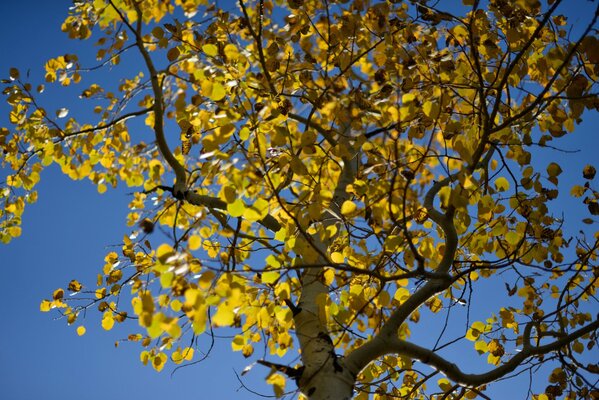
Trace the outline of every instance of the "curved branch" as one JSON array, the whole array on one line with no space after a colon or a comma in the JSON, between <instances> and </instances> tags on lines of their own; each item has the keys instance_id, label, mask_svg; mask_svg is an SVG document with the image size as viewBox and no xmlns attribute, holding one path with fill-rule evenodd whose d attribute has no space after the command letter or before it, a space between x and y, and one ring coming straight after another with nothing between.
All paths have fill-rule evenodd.
<instances>
[{"instance_id":1,"label":"curved branch","mask_svg":"<svg viewBox=\"0 0 599 400\"><path fill-rule=\"evenodd\" d=\"M111 5L119 15L121 19L133 33L136 39L136 44L143 58L151 78L152 89L154 96L153 113L154 111L154 130L157 144L161 154L174 171L176 179L173 191L173 195L178 198L182 197L186 189L186 173L184 168L175 157L168 145L166 141L164 129L164 118L163 91L158 77L158 73L150 56L144 45L141 33L141 27L143 15L138 3L133 2L137 15L137 26L134 28L116 6L112 0L109 1Z\"/></svg>"},{"instance_id":2,"label":"curved branch","mask_svg":"<svg viewBox=\"0 0 599 400\"><path fill-rule=\"evenodd\" d=\"M448 272L454 262L459 240L453 220L453 209L451 205L446 213L439 212L434 206L434 199L441 189L451 183L462 171L458 171L444 179L434 183L425 196L424 205L430 218L441 228L445 236L445 251L441 260L434 271L441 276L429 280L394 311L375 337L355 350L347 356L347 362L353 373L357 374L362 369L369 363L384 354L391 352L388 343L398 341L397 332L403 322L419 307L432 297L450 287L454 280ZM486 167L494 152L493 146L484 158L475 166L479 168Z\"/></svg>"},{"instance_id":3,"label":"curved branch","mask_svg":"<svg viewBox=\"0 0 599 400\"><path fill-rule=\"evenodd\" d=\"M479 374L469 374L462 371L456 364L449 361L431 350L403 340L397 339L387 343L388 348L401 355L405 355L418 360L442 372L451 380L462 385L471 386L479 386L496 380L513 371L531 356L546 354L557 350L579 338L596 330L599 329L599 318L592 323L575 331L564 337L551 343L545 345L535 346L530 345L530 336L532 323L527 324L527 328L524 334L524 345L522 351L517 354L505 363L489 371Z\"/></svg>"}]
</instances>

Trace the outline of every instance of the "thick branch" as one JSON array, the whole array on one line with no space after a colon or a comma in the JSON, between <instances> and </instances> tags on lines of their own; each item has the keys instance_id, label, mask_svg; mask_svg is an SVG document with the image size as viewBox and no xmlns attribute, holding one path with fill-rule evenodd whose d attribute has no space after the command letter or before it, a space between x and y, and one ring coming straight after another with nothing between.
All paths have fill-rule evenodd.
<instances>
[{"instance_id":1,"label":"thick branch","mask_svg":"<svg viewBox=\"0 0 599 400\"><path fill-rule=\"evenodd\" d=\"M429 365L442 372L451 380L462 385L471 386L479 386L496 380L515 370L519 366L528 358L537 355L546 354L557 350L579 338L596 330L599 329L599 320L595 320L594 322L584 327L579 329L560 339L545 345L535 346L530 346L530 333L532 324L528 324L524 345L522 351L518 353L505 363L489 371L479 374L468 374L463 372L456 364L449 361L437 354L431 350L403 340L398 339L388 343L386 347L401 355L405 355L419 360L424 363Z\"/></svg>"},{"instance_id":2,"label":"thick branch","mask_svg":"<svg viewBox=\"0 0 599 400\"><path fill-rule=\"evenodd\" d=\"M454 281L448 272L454 262L459 240L453 220L453 209L450 204L448 212L442 213L434 207L434 199L442 188L449 185L463 171L459 171L440 181L434 183L425 196L424 205L431 220L440 226L445 236L445 249L442 259L434 270L442 276L430 280L413 294L394 311L375 337L355 350L347 356L347 363L353 370L352 372L356 374L369 363L385 353L380 354L379 351L387 347L386 343L399 340L397 334L399 327L414 311L432 297L448 288ZM495 148L491 148L483 160L477 164L477 168L487 167Z\"/></svg>"},{"instance_id":3,"label":"thick branch","mask_svg":"<svg viewBox=\"0 0 599 400\"><path fill-rule=\"evenodd\" d=\"M227 203L219 198L205 195L201 195L191 191L185 191L183 199L191 204L216 209L223 210L227 210ZM268 229L275 232L282 228L277 219L271 215L267 215L266 217L258 221L262 225Z\"/></svg>"}]
</instances>

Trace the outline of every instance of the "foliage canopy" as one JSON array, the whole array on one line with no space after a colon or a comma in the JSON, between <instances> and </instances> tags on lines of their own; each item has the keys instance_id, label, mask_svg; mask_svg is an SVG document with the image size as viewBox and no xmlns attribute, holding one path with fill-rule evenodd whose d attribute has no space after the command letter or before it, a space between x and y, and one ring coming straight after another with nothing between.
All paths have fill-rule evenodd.
<instances>
[{"instance_id":1,"label":"foliage canopy","mask_svg":"<svg viewBox=\"0 0 599 400\"><path fill-rule=\"evenodd\" d=\"M598 365L584 357L597 346L598 234L593 216L599 214L598 192L591 188L596 169L589 164L568 194L557 189L565 164L538 160L538 149L555 147L576 129L586 110L597 110L596 82L599 78L599 41L596 34L597 8L585 24L572 32L557 0L464 0L462 5L426 1L240 0L219 8L205 0L76 0L61 28L73 39L96 40L98 65L87 68L75 53L58 56L45 63L46 83L81 87L79 102L93 112L78 119L65 107L54 111L42 106L44 85L34 88L15 68L4 82L11 126L0 129L3 167L11 171L0 188L0 239L5 243L20 235L20 220L26 204L37 201L35 187L44 168L55 163L73 180L88 179L102 193L121 182L134 190L126 223L133 232L122 237L121 250L108 252L96 284L73 280L40 304L41 311L58 311L82 336L84 310L98 308L104 330L129 321L130 340L142 344L141 361L161 371L167 362L178 364L200 360L217 328L233 329L232 348L253 360L255 346L264 346L268 360L258 360L273 370L267 379L278 397L298 391L314 399L369 398L477 398L494 381L547 363L553 372L535 399L596 399ZM566 232L555 200L572 195L587 215L578 237ZM486 356L488 371L470 374L442 354L449 345ZM464 310L486 300L477 287L506 298L502 307L473 322ZM413 334L421 320L439 320L432 346ZM298 365L284 366L276 358L300 351ZM445 332L460 332L457 341Z\"/></svg>"}]
</instances>

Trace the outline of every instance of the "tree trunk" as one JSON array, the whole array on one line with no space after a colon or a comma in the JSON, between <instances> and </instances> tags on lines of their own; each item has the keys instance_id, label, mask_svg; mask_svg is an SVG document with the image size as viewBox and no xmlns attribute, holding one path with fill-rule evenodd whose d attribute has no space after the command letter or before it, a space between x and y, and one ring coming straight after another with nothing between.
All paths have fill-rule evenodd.
<instances>
[{"instance_id":1,"label":"tree trunk","mask_svg":"<svg viewBox=\"0 0 599 400\"><path fill-rule=\"evenodd\" d=\"M338 358L329 353L324 364L315 370L317 371L304 370L298 382L299 388L302 393L308 396L310 400L350 400L353 396L353 389L355 382L355 376L345 364L342 358Z\"/></svg>"}]
</instances>

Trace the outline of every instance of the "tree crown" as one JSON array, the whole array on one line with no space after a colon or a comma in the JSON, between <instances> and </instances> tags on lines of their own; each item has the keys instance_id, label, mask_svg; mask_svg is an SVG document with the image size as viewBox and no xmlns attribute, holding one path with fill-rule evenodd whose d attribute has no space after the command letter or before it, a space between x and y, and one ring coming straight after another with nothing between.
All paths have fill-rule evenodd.
<instances>
[{"instance_id":1,"label":"tree crown","mask_svg":"<svg viewBox=\"0 0 599 400\"><path fill-rule=\"evenodd\" d=\"M426 398L484 398L487 385L501 378L546 363L553 366L548 385L535 398L593 398L598 367L582 354L595 348L598 324L596 305L598 232L593 230L599 196L592 186L595 169L589 164L569 193L586 214L578 237L567 231L555 200L567 196L557 184L566 164L539 160L539 148L554 148L577 128L586 110L596 110L599 49L595 26L598 11L572 33L558 1L466 1L452 8L426 1L243 0L222 8L201 0L96 0L75 2L61 29L74 39L95 40L98 64L89 68L75 53L58 56L45 63L46 83L80 87L80 99L95 115L83 123L62 106L55 111L42 106L44 85L35 88L14 68L4 82L12 127L0 129L3 166L11 171L0 189L0 239L5 243L18 236L25 204L35 202L41 169L56 163L72 180L89 179L101 193L121 183L133 189L126 223L132 233L123 236L119 251L108 252L96 285L73 280L39 305L42 311L56 310L83 335L82 317L90 307L99 309L104 330L132 319L130 340L142 344L141 361L161 371L169 360L176 364L201 359L193 353L221 328L234 328L232 348L253 359L255 345L265 346L267 358L258 361L273 370L267 379L278 397L296 390L285 382L292 377L302 395L312 398L369 398ZM445 347L460 346L487 356L489 371L473 375L443 356ZM472 289L483 286L506 298L503 306L472 322L468 309L485 298ZM421 319L440 319L433 346L412 335ZM300 361L290 367L270 360L300 350ZM448 331L461 332L458 341L447 336ZM79 294L65 298L65 290Z\"/></svg>"}]
</instances>

